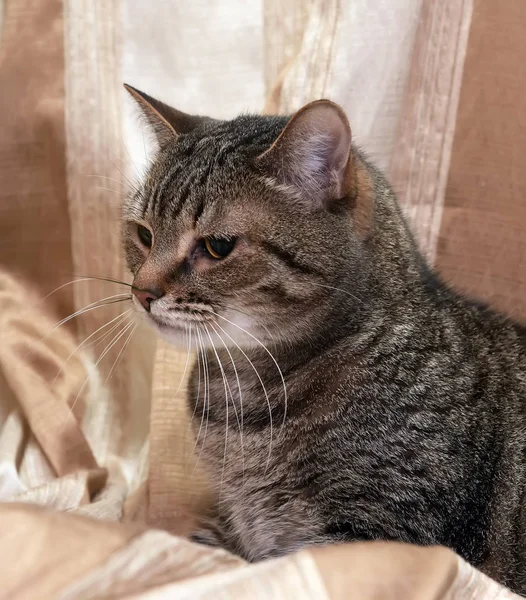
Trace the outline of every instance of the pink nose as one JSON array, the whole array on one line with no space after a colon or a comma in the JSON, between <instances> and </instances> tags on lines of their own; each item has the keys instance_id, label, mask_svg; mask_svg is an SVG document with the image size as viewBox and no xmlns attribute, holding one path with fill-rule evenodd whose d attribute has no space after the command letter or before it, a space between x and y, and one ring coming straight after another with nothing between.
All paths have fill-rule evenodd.
<instances>
[{"instance_id":1,"label":"pink nose","mask_svg":"<svg viewBox=\"0 0 526 600\"><path fill-rule=\"evenodd\" d=\"M162 292L155 290L140 290L132 287L132 292L136 297L148 313L151 309L151 303L156 300L163 296Z\"/></svg>"}]
</instances>

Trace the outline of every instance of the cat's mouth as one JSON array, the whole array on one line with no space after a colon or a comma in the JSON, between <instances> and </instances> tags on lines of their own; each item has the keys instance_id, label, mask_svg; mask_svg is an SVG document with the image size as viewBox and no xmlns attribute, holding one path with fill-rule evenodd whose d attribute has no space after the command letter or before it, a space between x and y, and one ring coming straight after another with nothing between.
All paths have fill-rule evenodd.
<instances>
[{"instance_id":1,"label":"cat's mouth","mask_svg":"<svg viewBox=\"0 0 526 600\"><path fill-rule=\"evenodd\" d=\"M203 305L182 305L172 306L159 311L152 310L149 315L152 320L158 327L168 329L185 329L188 325L199 324L206 324L215 320L215 315L211 308Z\"/></svg>"},{"instance_id":2,"label":"cat's mouth","mask_svg":"<svg viewBox=\"0 0 526 600\"><path fill-rule=\"evenodd\" d=\"M216 314L210 308L190 306L176 306L163 309L152 310L148 315L151 323L157 331L159 335L177 347L182 348L197 347L198 339L201 339L201 344L206 343L208 338L210 338L211 344L216 321Z\"/></svg>"},{"instance_id":3,"label":"cat's mouth","mask_svg":"<svg viewBox=\"0 0 526 600\"><path fill-rule=\"evenodd\" d=\"M183 304L171 303L167 306L161 306L154 302L151 307L151 311L146 316L159 335L178 347L184 348L191 347L210 347L223 348L227 345L233 344L239 348L239 344L261 346L261 342L249 331L254 328L254 323L248 315L246 319L240 318L239 314L232 315L220 305L215 307L202 303L195 303ZM256 329L256 335L260 335ZM268 332L266 326L264 331Z\"/></svg>"}]
</instances>

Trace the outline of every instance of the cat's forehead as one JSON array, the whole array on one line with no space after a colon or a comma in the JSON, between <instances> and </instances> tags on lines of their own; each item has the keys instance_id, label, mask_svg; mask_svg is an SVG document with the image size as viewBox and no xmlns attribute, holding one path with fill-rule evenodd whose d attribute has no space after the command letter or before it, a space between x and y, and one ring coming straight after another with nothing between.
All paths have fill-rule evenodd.
<instances>
[{"instance_id":1,"label":"cat's forehead","mask_svg":"<svg viewBox=\"0 0 526 600\"><path fill-rule=\"evenodd\" d=\"M230 121L207 121L190 133L179 136L174 142L163 149L152 166L139 199L142 215L166 219L202 211L205 206L221 198L226 198L243 186L250 172L250 161L263 152L273 143L287 123L288 117L266 117L245 115Z\"/></svg>"},{"instance_id":2,"label":"cat's forehead","mask_svg":"<svg viewBox=\"0 0 526 600\"><path fill-rule=\"evenodd\" d=\"M231 120L223 121L210 119L205 121L191 132L178 137L170 147L171 155L167 160L189 158L194 166L198 166L203 163L209 164L213 160L220 165L230 157L238 158L242 156L250 157L261 153L273 143L288 121L288 117L283 117L252 115L243 115Z\"/></svg>"}]
</instances>

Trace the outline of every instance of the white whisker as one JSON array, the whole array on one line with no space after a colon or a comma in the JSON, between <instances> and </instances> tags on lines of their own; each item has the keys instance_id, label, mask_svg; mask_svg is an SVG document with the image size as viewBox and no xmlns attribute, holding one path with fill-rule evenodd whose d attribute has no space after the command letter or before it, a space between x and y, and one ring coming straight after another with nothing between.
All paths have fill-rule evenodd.
<instances>
[{"instance_id":1,"label":"white whisker","mask_svg":"<svg viewBox=\"0 0 526 600\"><path fill-rule=\"evenodd\" d=\"M89 344L90 345L96 346L101 343L109 337L113 331L119 327L124 319L120 321L109 330ZM132 318L129 314L133 309L129 309L117 317L122 317L128 315L128 320ZM87 337L86 342L88 338Z\"/></svg>"},{"instance_id":2,"label":"white whisker","mask_svg":"<svg viewBox=\"0 0 526 600\"><path fill-rule=\"evenodd\" d=\"M226 414L225 442L223 463L220 487L220 493L219 497L221 498L221 493L223 485L225 468L226 466L226 459L228 440L228 424L229 420L228 393L230 393L230 396L234 410L239 429L241 431L240 423L232 392L221 361L217 351L213 343L213 340L207 327L205 325L205 329L211 344L214 353L219 366L223 381L225 392Z\"/></svg>"},{"instance_id":3,"label":"white whisker","mask_svg":"<svg viewBox=\"0 0 526 600\"><path fill-rule=\"evenodd\" d=\"M287 392L285 380L282 371L273 355L264 344L249 332L240 326L231 321L225 317L217 313L212 311L214 315L226 321L239 329L259 344L265 351L270 357L274 363L278 371L281 378L284 392L284 413L282 423L282 433L284 433L284 427L286 419L288 402ZM232 339L229 335L228 337L232 340ZM225 330L221 327L222 331Z\"/></svg>"},{"instance_id":4,"label":"white whisker","mask_svg":"<svg viewBox=\"0 0 526 600\"><path fill-rule=\"evenodd\" d=\"M210 342L215 353L220 369L222 375L225 394L226 414L225 435L224 452L222 469L220 482L219 497L218 501L221 502L221 495L223 486L226 458L227 449L228 441L228 427L229 413L228 394L225 379L225 375L223 369L212 341L208 330L205 325L204 327L207 334L210 339Z\"/></svg>"},{"instance_id":5,"label":"white whisker","mask_svg":"<svg viewBox=\"0 0 526 600\"><path fill-rule=\"evenodd\" d=\"M126 153L130 161L130 162L134 169L136 174L139 179L141 178L141 174L137 166L133 160L130 153L127 148L126 145L122 139L121 141Z\"/></svg>"},{"instance_id":6,"label":"white whisker","mask_svg":"<svg viewBox=\"0 0 526 600\"><path fill-rule=\"evenodd\" d=\"M365 304L360 298L349 292L343 289L338 287L315 283L311 281L308 285L313 285L341 292L351 297L362 304L362 305L366 305Z\"/></svg>"},{"instance_id":7,"label":"white whisker","mask_svg":"<svg viewBox=\"0 0 526 600\"><path fill-rule=\"evenodd\" d=\"M119 190L116 190L109 188L101 186L95 186L96 189L107 191L117 194L122 197L127 198L128 196L129 195Z\"/></svg>"},{"instance_id":8,"label":"white whisker","mask_svg":"<svg viewBox=\"0 0 526 600\"><path fill-rule=\"evenodd\" d=\"M265 470L265 474L268 469L270 462L273 440L273 423L272 410L270 400L265 386L259 373L253 363L247 355L243 350L223 328L216 322L216 325L235 345L247 360L254 371L261 385L266 399L267 405L269 412L270 437L269 446L269 453L267 458L267 462Z\"/></svg>"},{"instance_id":9,"label":"white whisker","mask_svg":"<svg viewBox=\"0 0 526 600\"><path fill-rule=\"evenodd\" d=\"M197 459L196 466L199 464L206 440L209 421L210 393L210 378L208 360L206 352L206 348L200 334L200 338L203 350L203 356L205 379L204 410L203 415L206 411L206 420L203 441L202 439L199 455ZM197 445L199 437L197 437L195 446L194 451Z\"/></svg>"},{"instance_id":10,"label":"white whisker","mask_svg":"<svg viewBox=\"0 0 526 600\"><path fill-rule=\"evenodd\" d=\"M196 349L196 356L198 375L197 390L196 397L194 403L194 407L185 432L185 443L184 445L186 449L186 442L189 430L193 428L194 421L200 396L201 388L201 361L199 341L198 337L197 326L196 329L195 341ZM192 327L192 324L189 325Z\"/></svg>"},{"instance_id":11,"label":"white whisker","mask_svg":"<svg viewBox=\"0 0 526 600\"><path fill-rule=\"evenodd\" d=\"M187 372L190 359L191 349L191 329L189 333L187 330L187 354L186 358L185 367L177 389L174 393L174 398L176 397L181 388L185 381L186 374ZM189 341L188 339L189 336Z\"/></svg>"},{"instance_id":12,"label":"white whisker","mask_svg":"<svg viewBox=\"0 0 526 600\"><path fill-rule=\"evenodd\" d=\"M107 346L103 352L99 357L95 363L94 368L95 370L100 363L107 354L111 349L126 333L133 325L133 322L128 322L124 327L113 339L111 343ZM89 380L89 374L85 379L78 392L70 408L70 412L73 413L74 408L84 388Z\"/></svg>"},{"instance_id":13,"label":"white whisker","mask_svg":"<svg viewBox=\"0 0 526 600\"><path fill-rule=\"evenodd\" d=\"M212 323L210 323L211 326L223 345L229 357L233 367L239 392L240 410L240 421L238 418L238 423L240 435L240 442L242 457L242 459L243 487L245 484L245 461L244 450L243 427L243 407L242 392L238 372L230 350ZM234 400L231 392L230 391L234 410L235 408ZM236 412L236 419L237 417L237 410Z\"/></svg>"},{"instance_id":14,"label":"white whisker","mask_svg":"<svg viewBox=\"0 0 526 600\"><path fill-rule=\"evenodd\" d=\"M53 290L43 297L41 301L43 302L49 298L52 295L62 289L66 287L75 283L79 283L85 281L89 281L94 279L96 278L88 277L83 277L81 278L72 280L59 286Z\"/></svg>"},{"instance_id":15,"label":"white whisker","mask_svg":"<svg viewBox=\"0 0 526 600\"><path fill-rule=\"evenodd\" d=\"M95 341L99 342L107 337L120 326L125 319L126 315L131 312L131 308L126 311L118 315L112 319L108 322L104 324L82 341L69 355L65 360L62 365L62 366L55 377L51 385L53 387L58 377L65 367L69 361L81 348L87 344L90 339L103 329L107 327L116 321L119 320L114 326L99 339Z\"/></svg>"},{"instance_id":16,"label":"white whisker","mask_svg":"<svg viewBox=\"0 0 526 600\"><path fill-rule=\"evenodd\" d=\"M54 330L58 328L72 319L85 313L95 309L115 303L121 302L129 299L132 297L126 293L122 293L111 296L105 298L89 304L61 320L51 329Z\"/></svg>"},{"instance_id":17,"label":"white whisker","mask_svg":"<svg viewBox=\"0 0 526 600\"><path fill-rule=\"evenodd\" d=\"M113 372L117 365L121 356L131 340L138 326L136 323L135 325L126 339L115 360L105 380L105 385L109 380Z\"/></svg>"},{"instance_id":18,"label":"white whisker","mask_svg":"<svg viewBox=\"0 0 526 600\"><path fill-rule=\"evenodd\" d=\"M124 173L117 165L114 161L110 160L112 164L119 172L122 176L125 181L127 182L130 187L131 190L135 192L139 192L137 185L131 182L130 180Z\"/></svg>"},{"instance_id":19,"label":"white whisker","mask_svg":"<svg viewBox=\"0 0 526 600\"><path fill-rule=\"evenodd\" d=\"M186 379L186 375L190 361L191 349L192 336L192 332L191 325L189 330L185 325L185 338L187 350L186 357L185 366L178 386L174 393L174 399L176 399L177 395ZM186 437L191 426L191 418L187 426L184 438L185 441L186 442ZM195 413L195 406L194 408L194 415ZM186 443L184 445L186 448ZM193 420L193 414L192 417Z\"/></svg>"},{"instance_id":20,"label":"white whisker","mask_svg":"<svg viewBox=\"0 0 526 600\"><path fill-rule=\"evenodd\" d=\"M84 175L84 177L93 178L98 178L105 179L112 182L116 183L121 186L125 188L126 188L126 185L121 181L104 175L88 174L89 175Z\"/></svg>"},{"instance_id":21,"label":"white whisker","mask_svg":"<svg viewBox=\"0 0 526 600\"><path fill-rule=\"evenodd\" d=\"M201 359L203 363L203 406L201 418L200 425L198 432L196 436L194 447L194 454L198 444L204 421L205 410L206 394L206 374L204 370L204 352L202 338L199 329L199 325L196 328L196 336L198 343L198 360ZM198 393L194 411L194 414L198 403L199 397L199 393Z\"/></svg>"}]
</instances>

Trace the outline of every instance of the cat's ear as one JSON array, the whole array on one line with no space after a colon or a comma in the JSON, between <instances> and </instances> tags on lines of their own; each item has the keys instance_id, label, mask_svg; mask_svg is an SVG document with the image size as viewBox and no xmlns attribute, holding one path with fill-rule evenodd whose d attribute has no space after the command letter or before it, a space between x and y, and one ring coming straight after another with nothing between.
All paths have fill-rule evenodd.
<instances>
[{"instance_id":1,"label":"cat's ear","mask_svg":"<svg viewBox=\"0 0 526 600\"><path fill-rule=\"evenodd\" d=\"M155 136L160 146L164 146L168 142L173 141L177 138L179 134L189 133L198 125L208 119L204 117L189 115L167 105L166 104L131 86L124 84L125 89L127 90L136 102L142 114Z\"/></svg>"},{"instance_id":2,"label":"cat's ear","mask_svg":"<svg viewBox=\"0 0 526 600\"><path fill-rule=\"evenodd\" d=\"M293 116L272 146L256 159L258 164L279 183L296 188L299 193L311 202L326 202L344 197L348 190L348 171L351 147L351 129L347 118L342 108L328 100L319 100L307 104Z\"/></svg>"}]
</instances>

